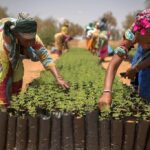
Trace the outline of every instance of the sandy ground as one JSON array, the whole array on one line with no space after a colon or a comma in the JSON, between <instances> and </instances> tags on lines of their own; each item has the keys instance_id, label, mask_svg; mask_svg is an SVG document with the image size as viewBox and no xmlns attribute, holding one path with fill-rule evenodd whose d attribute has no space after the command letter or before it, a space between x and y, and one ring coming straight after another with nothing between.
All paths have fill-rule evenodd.
<instances>
[{"instance_id":1,"label":"sandy ground","mask_svg":"<svg viewBox=\"0 0 150 150\"><path fill-rule=\"evenodd\" d=\"M44 70L45 70L41 63L42 62L32 62L31 60L27 60L27 59L23 61L24 67L24 71L23 84L22 89L25 90L30 82L32 82L32 80L39 77L40 76L40 72ZM55 54L52 55L53 59L58 59L58 56Z\"/></svg>"},{"instance_id":2,"label":"sandy ground","mask_svg":"<svg viewBox=\"0 0 150 150\"><path fill-rule=\"evenodd\" d=\"M25 90L29 83L33 81L32 80L40 76L40 73L43 69L44 71L44 69L41 63L39 62L33 62L29 60L25 60L23 61L24 65L24 74L23 81L23 85L22 89Z\"/></svg>"},{"instance_id":3,"label":"sandy ground","mask_svg":"<svg viewBox=\"0 0 150 150\"><path fill-rule=\"evenodd\" d=\"M119 76L121 82L123 82L125 84L130 85L130 80L128 79L122 78L120 75L121 72L125 72L130 66L130 63L126 61L123 61L119 68L117 72L117 76ZM106 59L105 57L105 62L102 63L103 68L107 69L108 66L110 61L112 58L113 57L107 57Z\"/></svg>"},{"instance_id":4,"label":"sandy ground","mask_svg":"<svg viewBox=\"0 0 150 150\"><path fill-rule=\"evenodd\" d=\"M25 60L23 61L25 70L23 80L23 88L21 89L25 90L30 82L32 82L32 80L40 76L40 72L44 69L41 63L39 62L33 62L29 60ZM85 40L72 40L69 44L70 47L73 47L86 48L86 44ZM129 62L123 62L120 66L118 70L117 74L120 78L120 72L123 72L128 69L130 65ZM106 62L102 63L102 65L105 69L107 68L110 61L112 57L107 57L106 60ZM124 83L128 84L129 86L130 82L128 79L121 78L119 79Z\"/></svg>"}]
</instances>

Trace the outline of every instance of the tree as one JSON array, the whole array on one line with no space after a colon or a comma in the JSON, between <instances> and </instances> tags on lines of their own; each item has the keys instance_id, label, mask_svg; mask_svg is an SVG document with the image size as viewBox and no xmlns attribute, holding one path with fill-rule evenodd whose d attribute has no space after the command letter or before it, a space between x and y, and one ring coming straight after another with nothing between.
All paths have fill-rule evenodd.
<instances>
[{"instance_id":1,"label":"tree","mask_svg":"<svg viewBox=\"0 0 150 150\"><path fill-rule=\"evenodd\" d=\"M106 18L108 26L108 29L110 33L111 37L111 39L115 40L119 39L119 32L116 28L117 24L117 20L116 19L113 15L112 12L108 11L109 12L104 13L101 18L99 18L100 21L102 17L103 18Z\"/></svg>"},{"instance_id":2,"label":"tree","mask_svg":"<svg viewBox=\"0 0 150 150\"><path fill-rule=\"evenodd\" d=\"M84 31L83 27L82 27L78 24L76 24L72 22L71 22L68 20L64 20L64 22L59 25L59 29L60 27L61 29L62 25L67 24L69 25L69 35L74 36L78 35L82 35Z\"/></svg>"},{"instance_id":3,"label":"tree","mask_svg":"<svg viewBox=\"0 0 150 150\"><path fill-rule=\"evenodd\" d=\"M107 20L107 22L109 26L113 26L113 27L117 26L117 21L115 17L113 15L111 11L107 11L109 12L104 13L102 17L102 18L106 18Z\"/></svg>"},{"instance_id":4,"label":"tree","mask_svg":"<svg viewBox=\"0 0 150 150\"><path fill-rule=\"evenodd\" d=\"M131 28L130 27L133 23L135 20L135 13L131 13L127 15L124 22L123 21L123 26L124 30L129 29L127 28Z\"/></svg>"},{"instance_id":5,"label":"tree","mask_svg":"<svg viewBox=\"0 0 150 150\"><path fill-rule=\"evenodd\" d=\"M51 45L54 41L54 36L58 29L57 28L57 21L54 19L52 17L45 20L41 20L39 17L35 17L36 20L38 24L38 33L40 37L46 46L49 45Z\"/></svg>"},{"instance_id":6,"label":"tree","mask_svg":"<svg viewBox=\"0 0 150 150\"><path fill-rule=\"evenodd\" d=\"M136 15L137 13L141 11L142 10L138 10L132 13L129 13L126 17L124 22L123 20L123 27L125 30L129 28L130 28L130 27L133 23L135 21Z\"/></svg>"},{"instance_id":7,"label":"tree","mask_svg":"<svg viewBox=\"0 0 150 150\"><path fill-rule=\"evenodd\" d=\"M0 6L0 19L3 18L8 17L7 10L7 8L4 8Z\"/></svg>"}]
</instances>

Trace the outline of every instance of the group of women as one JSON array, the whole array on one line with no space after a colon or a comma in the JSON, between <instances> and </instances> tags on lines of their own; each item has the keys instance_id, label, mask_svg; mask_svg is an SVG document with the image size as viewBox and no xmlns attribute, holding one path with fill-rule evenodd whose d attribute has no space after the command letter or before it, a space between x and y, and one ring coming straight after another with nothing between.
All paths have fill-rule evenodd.
<instances>
[{"instance_id":1,"label":"group of women","mask_svg":"<svg viewBox=\"0 0 150 150\"><path fill-rule=\"evenodd\" d=\"M20 92L22 84L23 68L22 59L30 59L33 61L40 61L47 71L48 69L53 75L60 86L65 89L69 88L69 84L63 79L55 65L55 64L51 56L49 55L47 50L37 34L37 24L35 20L28 15L20 13L17 19L9 18L5 18L0 20L0 104L6 106L10 105L10 102L12 94ZM131 79L135 77L138 72L138 91L140 96L150 102L150 57L145 57L150 51L150 9L146 9L137 14L135 21L131 28L126 31L120 46L115 49L115 53L108 67L105 79L104 88L103 92L99 99L98 105L100 109L106 105L110 105L112 101L112 89L113 81L115 77L117 70L123 59L127 57L128 53L134 44L138 43L140 47L137 52L135 62L137 62L139 58L143 60L139 63L134 63L131 68L128 69L125 76ZM90 34L91 31L87 29L87 41L89 50L99 49L99 55L102 60L105 58L108 53L108 42L107 21L103 18L99 24L96 24L96 28ZM89 40L91 35L98 36L93 49L92 44L89 47ZM90 24L89 28L93 28ZM62 30L65 31L66 27Z\"/></svg>"},{"instance_id":2,"label":"group of women","mask_svg":"<svg viewBox=\"0 0 150 150\"><path fill-rule=\"evenodd\" d=\"M86 34L87 48L91 53L96 54L97 54L100 60L100 61L104 61L105 57L108 56L108 47L109 33L108 29L107 22L106 18L103 18L99 21L101 22L98 22L94 25L93 23L89 23L89 24L86 28L85 32Z\"/></svg>"}]
</instances>

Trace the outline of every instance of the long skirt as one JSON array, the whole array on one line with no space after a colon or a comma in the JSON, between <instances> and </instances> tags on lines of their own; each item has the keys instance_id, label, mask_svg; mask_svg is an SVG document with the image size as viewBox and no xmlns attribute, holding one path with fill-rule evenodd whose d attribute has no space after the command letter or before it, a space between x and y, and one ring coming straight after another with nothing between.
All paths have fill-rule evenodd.
<instances>
[{"instance_id":1,"label":"long skirt","mask_svg":"<svg viewBox=\"0 0 150 150\"><path fill-rule=\"evenodd\" d=\"M108 56L108 40L103 38L100 38L99 40L100 44L99 53L99 58L102 60L106 57Z\"/></svg>"},{"instance_id":2,"label":"long skirt","mask_svg":"<svg viewBox=\"0 0 150 150\"><path fill-rule=\"evenodd\" d=\"M137 75L137 78L134 80L136 80L135 84L136 82L136 86L138 86L139 92L139 94L141 97L149 102L150 102L150 67L148 67L144 69L139 71ZM140 58L146 53L150 50L145 50L139 45L135 55L132 62L132 65L134 65L139 59Z\"/></svg>"},{"instance_id":3,"label":"long skirt","mask_svg":"<svg viewBox=\"0 0 150 150\"><path fill-rule=\"evenodd\" d=\"M23 79L23 75L24 71L22 60L18 60L18 62L16 67L13 71L11 65L8 58L7 53L4 52L6 51L1 49L0 52L0 105L4 105L6 106L10 105L10 102L12 94L17 94L21 91Z\"/></svg>"}]
</instances>

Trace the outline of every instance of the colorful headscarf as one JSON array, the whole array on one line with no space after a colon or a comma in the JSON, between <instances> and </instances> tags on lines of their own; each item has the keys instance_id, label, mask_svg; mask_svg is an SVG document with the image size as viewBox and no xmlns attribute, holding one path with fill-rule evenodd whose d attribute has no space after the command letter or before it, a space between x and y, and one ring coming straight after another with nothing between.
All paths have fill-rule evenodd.
<instances>
[{"instance_id":1,"label":"colorful headscarf","mask_svg":"<svg viewBox=\"0 0 150 150\"><path fill-rule=\"evenodd\" d=\"M14 30L21 33L36 33L37 29L37 23L33 18L29 17L29 14L27 14L19 13L18 17L18 21L17 19L16 24Z\"/></svg>"},{"instance_id":2,"label":"colorful headscarf","mask_svg":"<svg viewBox=\"0 0 150 150\"><path fill-rule=\"evenodd\" d=\"M13 32L17 32L18 33L22 36L28 39L33 38L35 37L37 30L37 24L35 20L33 18L29 17L29 14L21 13L19 13L18 18L15 22L7 21L4 25L4 30L5 34L9 35Z\"/></svg>"},{"instance_id":3,"label":"colorful headscarf","mask_svg":"<svg viewBox=\"0 0 150 150\"><path fill-rule=\"evenodd\" d=\"M136 19L134 23L132 29L133 27L133 32L139 31L141 34L141 35L145 35L145 34L147 31L147 29L150 29L150 9L145 9L145 10L137 14Z\"/></svg>"},{"instance_id":4,"label":"colorful headscarf","mask_svg":"<svg viewBox=\"0 0 150 150\"><path fill-rule=\"evenodd\" d=\"M11 42L12 45L9 57L13 70L17 65L17 63L19 59L19 54L20 46L21 45L17 44L15 34L14 36L14 32L15 32L19 33L22 37L27 39L31 39L35 38L37 29L37 25L36 21L29 16L29 14L25 13L19 13L18 18L17 20L13 22L13 21L10 20L10 21L5 22L4 26L3 30L4 28L4 33L11 38L12 41Z\"/></svg>"}]
</instances>

